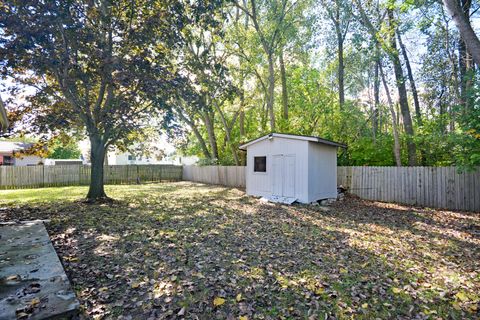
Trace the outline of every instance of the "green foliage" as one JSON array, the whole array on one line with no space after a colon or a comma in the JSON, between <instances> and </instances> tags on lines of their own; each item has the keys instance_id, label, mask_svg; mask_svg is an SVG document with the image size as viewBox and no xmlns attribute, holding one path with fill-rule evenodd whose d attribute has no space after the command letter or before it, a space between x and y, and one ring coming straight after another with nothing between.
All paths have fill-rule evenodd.
<instances>
[{"instance_id":1,"label":"green foliage","mask_svg":"<svg viewBox=\"0 0 480 320\"><path fill-rule=\"evenodd\" d=\"M275 62L274 116L279 132L319 136L348 144L348 149L339 151L338 164L346 165L392 166L396 164L394 156L394 122L398 128L399 150L402 165L408 164L407 141L404 125L405 115L398 106L398 85L391 62L392 55L400 57L407 87L410 116L413 120L413 141L416 146L417 163L430 166L456 165L462 168L473 168L480 163L479 139L480 123L478 91L478 77L466 72L468 77L462 78L459 68L458 33L447 24L442 4L432 1L381 1L376 3L369 1L283 1L286 11L269 1L247 2L239 1L237 5L224 8L231 18L222 28L223 37L217 37L215 45L225 49L226 58L220 62L230 83L236 88L231 96L215 111L210 104L208 118L214 122L210 131L205 122L205 114L194 112L190 113L198 134L188 133L181 143L185 152L205 157L204 164L236 164L244 155L235 148L241 143L270 132L268 103L269 99L269 65L264 44L269 43ZM419 96L419 115L415 113L411 82L406 76L405 56L391 44L398 36L402 37L411 61L421 61L419 68L413 67L413 76ZM345 86L347 102L340 108L338 98L338 30L345 32L342 45L345 68ZM287 89L288 119L284 115L285 102L280 71L279 52L283 53ZM216 80L208 91L214 94L226 86ZM462 101L462 87L469 87L468 108ZM412 40L420 32L424 38L424 45ZM215 157L211 157L212 141L216 142L217 150ZM380 77L379 64L385 75L385 86ZM391 108L385 90L386 85L392 98ZM229 131L221 122L222 115L228 121ZM393 14L390 22L386 18L389 12ZM254 4L258 11L255 15L252 11ZM203 148L198 139L199 135L204 142ZM378 89L378 102L374 99ZM396 113L396 118L392 120L392 112ZM206 157L205 149L211 153Z\"/></svg>"},{"instance_id":2,"label":"green foliage","mask_svg":"<svg viewBox=\"0 0 480 320\"><path fill-rule=\"evenodd\" d=\"M59 140L61 139L56 139L49 147L49 152L47 156L48 158L57 159L79 159L81 155L81 152L78 146L77 141L70 139L66 141Z\"/></svg>"},{"instance_id":3,"label":"green foliage","mask_svg":"<svg viewBox=\"0 0 480 320\"><path fill-rule=\"evenodd\" d=\"M456 165L462 168L474 168L480 164L479 70L467 64L458 32L451 27L440 1L357 1L287 0L225 1L215 0L121 1L109 2L80 0L65 2L35 2L30 8L8 0L0 12L1 35L0 66L3 75L11 77L21 85L34 85L38 90L23 104L18 105L12 113L33 133L50 137L66 131L78 135L87 134L105 148L115 145L123 150L147 140L146 128L159 127L168 128L170 136L184 153L201 156L203 164L244 164L244 154L237 149L240 143L270 132L275 121L275 131L319 136L348 144L348 149L339 153L339 163L345 165L394 165L394 128L398 127L401 163L407 164L407 147L413 140L417 150L417 162L423 165ZM407 57L414 64L412 74L419 96L418 114L414 106L414 87L407 75L406 58L400 50L399 37L404 39ZM402 100L402 111L397 107L401 81L394 75L400 64L409 96ZM339 107L340 76L343 72L346 102ZM410 117L415 120L407 142L404 125ZM55 146L55 157L65 157L69 151ZM392 70L392 56L401 57L396 70ZM380 78L380 65L385 76L385 86ZM344 69L338 59L341 46ZM392 98L392 103L387 100L386 87Z\"/></svg>"},{"instance_id":4,"label":"green foliage","mask_svg":"<svg viewBox=\"0 0 480 320\"><path fill-rule=\"evenodd\" d=\"M349 145L348 154L347 152L348 157L344 157L340 156L338 163L340 165L345 165L388 166L394 166L395 164L393 153L393 137L390 135L382 135L373 141L371 137L361 137L356 142Z\"/></svg>"}]
</instances>

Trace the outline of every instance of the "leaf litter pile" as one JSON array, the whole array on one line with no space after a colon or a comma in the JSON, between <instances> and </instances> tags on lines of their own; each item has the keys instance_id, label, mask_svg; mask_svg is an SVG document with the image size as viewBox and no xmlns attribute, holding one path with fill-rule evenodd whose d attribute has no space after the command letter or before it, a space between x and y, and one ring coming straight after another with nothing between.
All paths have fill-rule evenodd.
<instances>
[{"instance_id":1,"label":"leaf litter pile","mask_svg":"<svg viewBox=\"0 0 480 320\"><path fill-rule=\"evenodd\" d=\"M416 208L347 198L328 207L308 205L284 205L263 203L239 190L182 182L131 186L109 186L106 192L117 200L113 204L89 205L79 201L85 187L6 191L8 200L0 200L0 220L51 219L46 225L52 240L81 303L81 318L106 319L336 319L356 318L437 319L480 318L480 214ZM48 199L28 196L48 189Z\"/></svg>"}]
</instances>

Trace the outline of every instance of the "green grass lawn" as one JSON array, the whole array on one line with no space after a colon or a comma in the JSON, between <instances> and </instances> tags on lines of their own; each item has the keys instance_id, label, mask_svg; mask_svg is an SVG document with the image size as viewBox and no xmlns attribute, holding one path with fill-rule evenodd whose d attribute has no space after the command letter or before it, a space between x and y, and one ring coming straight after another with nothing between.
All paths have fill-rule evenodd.
<instances>
[{"instance_id":1,"label":"green grass lawn","mask_svg":"<svg viewBox=\"0 0 480 320\"><path fill-rule=\"evenodd\" d=\"M299 205L289 206L263 203L239 190L182 182L162 184L107 186L107 194L117 200L114 204L88 205L80 201L87 191L85 187L50 188L30 190L0 191L0 220L31 219L50 219L47 228L81 302L83 315L89 318L117 318L121 316L136 319L178 318L199 319L302 319L351 318L366 319L379 318L460 319L480 317L480 215L456 212L414 208L348 198L329 207Z\"/></svg>"}]
</instances>

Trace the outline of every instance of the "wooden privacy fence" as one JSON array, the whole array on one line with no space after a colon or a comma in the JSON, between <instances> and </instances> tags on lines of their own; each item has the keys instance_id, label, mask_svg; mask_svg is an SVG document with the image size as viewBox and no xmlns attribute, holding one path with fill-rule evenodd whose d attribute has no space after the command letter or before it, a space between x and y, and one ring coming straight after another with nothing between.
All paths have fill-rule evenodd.
<instances>
[{"instance_id":1,"label":"wooden privacy fence","mask_svg":"<svg viewBox=\"0 0 480 320\"><path fill-rule=\"evenodd\" d=\"M452 167L337 167L337 184L347 187L350 193L354 194L364 199L401 203L436 208L442 208L480 212L480 171L459 173L458 168Z\"/></svg>"},{"instance_id":2,"label":"wooden privacy fence","mask_svg":"<svg viewBox=\"0 0 480 320\"><path fill-rule=\"evenodd\" d=\"M337 167L337 184L348 188L349 192L364 199L392 202L437 208L442 208L480 212L480 171L459 173L458 168L452 167ZM184 166L183 180L222 185L233 187L245 187L245 167L205 166Z\"/></svg>"},{"instance_id":3,"label":"wooden privacy fence","mask_svg":"<svg viewBox=\"0 0 480 320\"><path fill-rule=\"evenodd\" d=\"M480 212L480 171L459 173L457 168L453 167L337 167L337 184L345 186L353 194L365 199L400 203L437 208L442 208ZM222 185L230 187L245 188L245 167L225 166L183 166L165 165L116 165L114 166L105 166L105 183L112 184L124 184L142 182L176 181L183 180ZM56 165L54 166L29 166L25 167L5 166L0 166L0 189L6 189L57 186L84 185L89 183L91 166L77 165Z\"/></svg>"},{"instance_id":4,"label":"wooden privacy fence","mask_svg":"<svg viewBox=\"0 0 480 320\"><path fill-rule=\"evenodd\" d=\"M246 184L245 175L245 167L241 166L183 166L183 180L189 181L200 182L210 184L225 185L223 186L245 188Z\"/></svg>"},{"instance_id":5,"label":"wooden privacy fence","mask_svg":"<svg viewBox=\"0 0 480 320\"><path fill-rule=\"evenodd\" d=\"M86 165L55 165L53 166L0 166L0 189L10 189L40 187L56 186L85 185L89 183L90 177L91 167ZM108 184L125 184L143 182L178 181L182 180L182 167L171 165L113 165L104 167L104 181Z\"/></svg>"}]
</instances>

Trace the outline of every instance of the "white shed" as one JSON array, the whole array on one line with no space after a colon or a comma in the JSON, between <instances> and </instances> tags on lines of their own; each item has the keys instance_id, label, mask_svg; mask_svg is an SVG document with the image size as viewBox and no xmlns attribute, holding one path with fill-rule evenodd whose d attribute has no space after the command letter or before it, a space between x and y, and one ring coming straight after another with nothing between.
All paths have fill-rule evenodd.
<instances>
[{"instance_id":1,"label":"white shed","mask_svg":"<svg viewBox=\"0 0 480 320\"><path fill-rule=\"evenodd\" d=\"M246 177L246 192L250 195L266 197L275 201L291 203L295 201L302 203L310 203L319 200L337 198L337 147L347 147L342 144L317 137L275 133L271 133L241 145L239 149L246 150L247 154Z\"/></svg>"}]
</instances>

